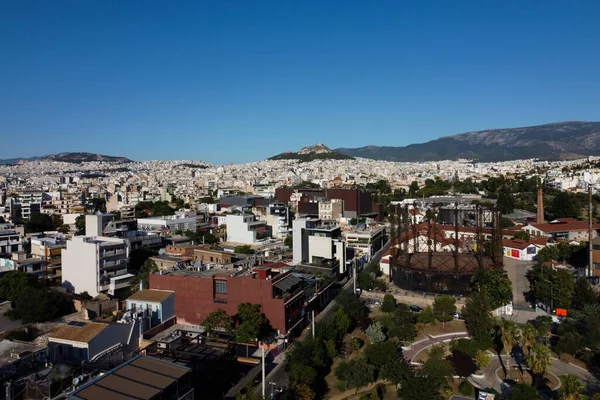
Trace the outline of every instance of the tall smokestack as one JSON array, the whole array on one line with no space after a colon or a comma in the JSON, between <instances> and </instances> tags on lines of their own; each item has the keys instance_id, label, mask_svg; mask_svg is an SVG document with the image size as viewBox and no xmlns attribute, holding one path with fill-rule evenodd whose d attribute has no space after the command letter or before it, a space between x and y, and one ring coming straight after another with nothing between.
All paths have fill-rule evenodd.
<instances>
[{"instance_id":1,"label":"tall smokestack","mask_svg":"<svg viewBox=\"0 0 600 400\"><path fill-rule=\"evenodd\" d=\"M539 224L544 223L544 212L543 195L543 191L541 187L539 189L538 187L537 206L537 223Z\"/></svg>"}]
</instances>

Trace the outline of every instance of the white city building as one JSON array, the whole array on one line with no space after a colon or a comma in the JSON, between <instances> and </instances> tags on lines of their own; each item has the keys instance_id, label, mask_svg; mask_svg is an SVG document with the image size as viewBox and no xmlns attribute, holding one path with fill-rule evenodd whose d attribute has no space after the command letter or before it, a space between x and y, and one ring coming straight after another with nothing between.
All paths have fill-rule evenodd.
<instances>
[{"instance_id":1,"label":"white city building","mask_svg":"<svg viewBox=\"0 0 600 400\"><path fill-rule=\"evenodd\" d=\"M352 248L356 250L362 251L369 256L369 258L382 248L384 243L384 233L385 229L382 227L374 227L366 229L358 229L351 231L347 231L343 233L348 248Z\"/></svg>"},{"instance_id":2,"label":"white city building","mask_svg":"<svg viewBox=\"0 0 600 400\"><path fill-rule=\"evenodd\" d=\"M340 226L334 225L323 224L320 219L308 218L298 219L293 221L293 262L296 264L304 263L317 264L327 260L333 261L337 261L339 268L339 273L343 275L346 271L346 244L343 240Z\"/></svg>"},{"instance_id":3,"label":"white city building","mask_svg":"<svg viewBox=\"0 0 600 400\"><path fill-rule=\"evenodd\" d=\"M102 292L107 292L113 296L117 290L127 288L130 280L134 275L127 272L129 249L126 241L122 239L93 236L75 236L67 242L67 246L62 252L62 270L63 284L70 292L79 293L86 291L90 296L95 296Z\"/></svg>"},{"instance_id":4,"label":"white city building","mask_svg":"<svg viewBox=\"0 0 600 400\"><path fill-rule=\"evenodd\" d=\"M258 243L263 239L270 236L271 231L270 228L265 221L256 220L253 214L228 214L226 218L227 241L236 243L240 243L250 245Z\"/></svg>"},{"instance_id":5,"label":"white city building","mask_svg":"<svg viewBox=\"0 0 600 400\"><path fill-rule=\"evenodd\" d=\"M196 231L197 223L197 219L195 215L192 216L185 213L179 213L174 215L148 218L142 218L137 220L138 226L138 230L148 232L169 229L167 230L175 231L179 230L184 232L187 231Z\"/></svg>"}]
</instances>

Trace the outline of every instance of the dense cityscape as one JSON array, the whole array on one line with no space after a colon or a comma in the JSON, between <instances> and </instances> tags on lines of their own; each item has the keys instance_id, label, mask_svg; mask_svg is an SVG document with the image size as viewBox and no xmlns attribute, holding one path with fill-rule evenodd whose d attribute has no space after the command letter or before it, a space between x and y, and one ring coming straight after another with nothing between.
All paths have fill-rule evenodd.
<instances>
[{"instance_id":1,"label":"dense cityscape","mask_svg":"<svg viewBox=\"0 0 600 400\"><path fill-rule=\"evenodd\" d=\"M600 400L600 102L599 1L314 1L115 1L0 1L0 322L0 400Z\"/></svg>"},{"instance_id":2,"label":"dense cityscape","mask_svg":"<svg viewBox=\"0 0 600 400\"><path fill-rule=\"evenodd\" d=\"M200 161L88 161L90 154L73 154L70 162L44 159L0 166L0 296L6 300L2 305L2 368L7 397L20 398L82 398L115 391L128 397L142 389L177 398L336 398L358 392L363 398L386 398L388 391L405 399L435 399L443 394L503 396L505 382L515 382L509 399L536 398L541 393L572 391L592 393L597 390L598 303L597 218L599 165L595 158L553 162L533 160L481 163L466 160L419 163L402 163L363 159L323 159L323 154L336 154L320 144L298 152L321 158L273 160L234 165L215 165ZM174 375L163 383L153 379L166 373Z\"/></svg>"}]
</instances>

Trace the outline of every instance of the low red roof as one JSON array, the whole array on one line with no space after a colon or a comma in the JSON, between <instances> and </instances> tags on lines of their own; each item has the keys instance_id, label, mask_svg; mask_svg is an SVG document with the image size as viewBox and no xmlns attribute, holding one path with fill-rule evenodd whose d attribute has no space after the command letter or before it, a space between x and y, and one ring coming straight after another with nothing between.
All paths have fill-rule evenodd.
<instances>
[{"instance_id":1,"label":"low red roof","mask_svg":"<svg viewBox=\"0 0 600 400\"><path fill-rule=\"evenodd\" d=\"M531 245L533 245L534 244L527 241L516 239L503 239L502 243L504 247L508 247L510 248L523 250Z\"/></svg>"},{"instance_id":2,"label":"low red roof","mask_svg":"<svg viewBox=\"0 0 600 400\"><path fill-rule=\"evenodd\" d=\"M559 223L550 223L538 224L532 225L536 228L546 233L552 233L570 231L581 231L589 229L589 221L579 221L571 219L568 219L568 221ZM594 221L592 228L595 230L600 229L600 224Z\"/></svg>"}]
</instances>

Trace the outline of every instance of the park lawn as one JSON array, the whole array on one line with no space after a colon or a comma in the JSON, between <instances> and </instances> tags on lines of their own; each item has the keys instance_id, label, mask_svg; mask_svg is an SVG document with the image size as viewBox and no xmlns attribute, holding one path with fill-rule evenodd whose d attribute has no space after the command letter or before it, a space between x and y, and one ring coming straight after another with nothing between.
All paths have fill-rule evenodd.
<instances>
[{"instance_id":1,"label":"park lawn","mask_svg":"<svg viewBox=\"0 0 600 400\"><path fill-rule=\"evenodd\" d=\"M415 340L416 341L427 338L427 334L434 336L451 333L462 332L466 332L466 326L464 320L453 320L446 323L444 327L441 322L437 322L435 325L427 324L417 324L418 334Z\"/></svg>"}]
</instances>

